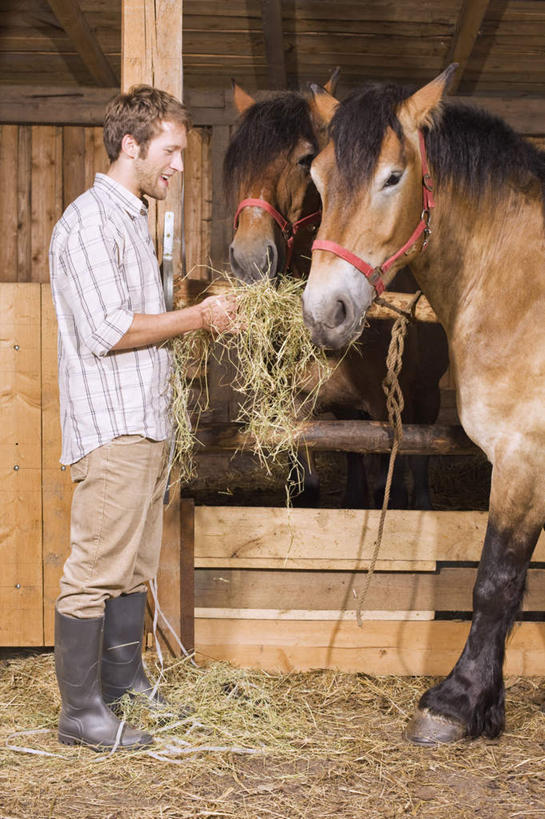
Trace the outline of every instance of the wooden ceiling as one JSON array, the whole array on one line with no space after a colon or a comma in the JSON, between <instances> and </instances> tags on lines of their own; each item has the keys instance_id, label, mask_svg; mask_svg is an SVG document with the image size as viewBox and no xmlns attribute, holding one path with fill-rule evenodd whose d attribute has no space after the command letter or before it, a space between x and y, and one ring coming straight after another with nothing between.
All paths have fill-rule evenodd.
<instances>
[{"instance_id":1,"label":"wooden ceiling","mask_svg":"<svg viewBox=\"0 0 545 819\"><path fill-rule=\"evenodd\" d=\"M231 76L250 91L275 87L304 87L308 81L323 82L335 66L340 66L342 93L368 79L392 80L415 85L436 75L452 60L459 61L458 94L514 98L531 97L543 99L545 84L545 0L363 0L359 2L316 0L184 0L183 63L185 91L216 91L229 88ZM36 86L63 88L116 87L120 78L122 0L2 0L0 7L0 86L18 86L21 93Z\"/></svg>"}]
</instances>

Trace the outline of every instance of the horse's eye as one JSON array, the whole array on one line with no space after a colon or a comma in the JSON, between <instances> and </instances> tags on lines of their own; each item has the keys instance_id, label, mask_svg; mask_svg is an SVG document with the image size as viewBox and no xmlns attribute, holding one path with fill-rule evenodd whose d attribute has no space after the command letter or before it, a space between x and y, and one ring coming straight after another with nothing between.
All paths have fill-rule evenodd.
<instances>
[{"instance_id":1,"label":"horse's eye","mask_svg":"<svg viewBox=\"0 0 545 819\"><path fill-rule=\"evenodd\" d=\"M297 164L309 171L311 165L314 158L314 154L307 154L297 160Z\"/></svg>"},{"instance_id":2,"label":"horse's eye","mask_svg":"<svg viewBox=\"0 0 545 819\"><path fill-rule=\"evenodd\" d=\"M391 187L397 185L400 179L402 174L400 172L396 172L391 174L385 182L383 186L384 188L389 187Z\"/></svg>"}]
</instances>

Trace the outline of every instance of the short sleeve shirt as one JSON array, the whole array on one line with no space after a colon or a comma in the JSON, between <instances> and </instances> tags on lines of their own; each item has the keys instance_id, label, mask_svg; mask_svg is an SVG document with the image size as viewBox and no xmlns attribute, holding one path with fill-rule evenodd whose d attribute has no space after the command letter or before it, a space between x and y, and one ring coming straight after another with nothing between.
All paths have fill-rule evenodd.
<instances>
[{"instance_id":1,"label":"short sleeve shirt","mask_svg":"<svg viewBox=\"0 0 545 819\"><path fill-rule=\"evenodd\" d=\"M155 440L165 440L171 435L170 406L170 353L164 346L152 345L129 350L111 350L131 326L135 313L158 314L166 310L156 254L149 234L146 203L107 175L97 174L93 186L68 207L54 228L49 253L52 294L58 321L58 366L62 439L61 463L72 464L89 452L121 435L140 434Z\"/></svg>"}]
</instances>

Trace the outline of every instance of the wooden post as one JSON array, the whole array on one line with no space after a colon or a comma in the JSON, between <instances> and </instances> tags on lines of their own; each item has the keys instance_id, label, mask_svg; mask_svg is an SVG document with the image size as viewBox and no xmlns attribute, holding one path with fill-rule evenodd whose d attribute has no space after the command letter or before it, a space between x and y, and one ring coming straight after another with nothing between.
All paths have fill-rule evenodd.
<instances>
[{"instance_id":1,"label":"wooden post","mask_svg":"<svg viewBox=\"0 0 545 819\"><path fill-rule=\"evenodd\" d=\"M182 18L183 0L122 0L122 64L121 83L122 91L126 91L132 84L147 83L168 92L181 100L183 96L182 43ZM179 623L181 619L180 604L180 511L179 490L175 484L171 490L171 502L165 510L161 562L158 577L158 590L161 607L171 624ZM181 271L181 248L182 180L180 174L176 174L169 186L167 198L157 203L150 199L150 233L157 248L159 261L162 256L162 242L165 210L173 211L175 215L175 225L173 255L175 274ZM177 653L172 640L165 634L165 643L172 653Z\"/></svg>"},{"instance_id":2,"label":"wooden post","mask_svg":"<svg viewBox=\"0 0 545 819\"><path fill-rule=\"evenodd\" d=\"M168 92L181 100L183 96L182 40L182 18L183 0L122 0L122 60L121 87L124 92L132 85L142 83L149 84ZM161 202L150 201L150 232L158 250L158 256L161 260L164 217L164 211L175 211L175 227L173 255L175 272L181 270L181 236L182 182L180 173L170 182L167 198Z\"/></svg>"},{"instance_id":3,"label":"wooden post","mask_svg":"<svg viewBox=\"0 0 545 819\"><path fill-rule=\"evenodd\" d=\"M181 530L180 563L180 638L185 649L189 652L193 651L195 646L194 619L195 593L194 560L194 500L182 498L181 503L181 516L180 520Z\"/></svg>"}]
</instances>

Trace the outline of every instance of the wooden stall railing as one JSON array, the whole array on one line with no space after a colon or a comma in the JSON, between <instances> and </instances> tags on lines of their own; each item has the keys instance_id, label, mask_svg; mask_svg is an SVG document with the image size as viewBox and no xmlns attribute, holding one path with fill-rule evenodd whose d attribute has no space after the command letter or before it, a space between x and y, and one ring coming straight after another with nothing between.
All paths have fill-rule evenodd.
<instances>
[{"instance_id":1,"label":"wooden stall railing","mask_svg":"<svg viewBox=\"0 0 545 819\"><path fill-rule=\"evenodd\" d=\"M194 541L184 541L184 548L195 554L195 608L194 643L199 661L226 660L241 665L282 672L318 668L333 668L354 672L407 675L448 673L463 647L470 624L459 615L471 612L473 587L486 524L486 512L427 512L390 510L387 516L382 549L368 594L363 628L357 627L355 610L377 536L379 510L298 509L220 507L194 507ZM545 674L545 624L540 622L517 622L508 641L505 673L531 675ZM530 570L524 610L529 612L541 609L545 584L545 535L541 535ZM191 629L186 620L184 636L191 641ZM193 507L185 504L186 526ZM457 613L458 620L440 619Z\"/></svg>"}]
</instances>

